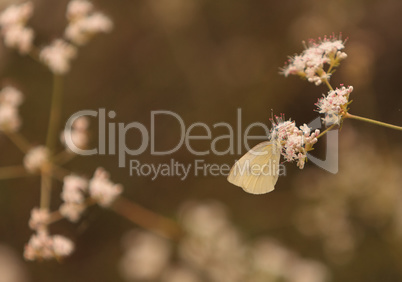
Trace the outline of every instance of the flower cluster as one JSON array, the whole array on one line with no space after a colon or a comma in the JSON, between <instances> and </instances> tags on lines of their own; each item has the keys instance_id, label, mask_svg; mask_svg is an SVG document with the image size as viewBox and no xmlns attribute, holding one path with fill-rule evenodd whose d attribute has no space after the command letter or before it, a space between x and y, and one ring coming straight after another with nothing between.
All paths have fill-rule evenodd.
<instances>
[{"instance_id":1,"label":"flower cluster","mask_svg":"<svg viewBox=\"0 0 402 282\"><path fill-rule=\"evenodd\" d=\"M33 261L34 260L40 260L61 259L65 257L70 255L74 250L74 243L69 239L63 236L59 235L50 236L46 231L40 231L37 233L32 235L29 241L25 246L24 255L25 259Z\"/></svg>"},{"instance_id":2,"label":"flower cluster","mask_svg":"<svg viewBox=\"0 0 402 282\"><path fill-rule=\"evenodd\" d=\"M84 211L86 207L85 204L85 197L84 193L87 191L88 181L84 178L79 176L73 175L69 175L64 178L64 183L62 192L61 197L64 202L60 207L59 210L62 215L69 220L73 222L78 221L81 215Z\"/></svg>"},{"instance_id":3,"label":"flower cluster","mask_svg":"<svg viewBox=\"0 0 402 282\"><path fill-rule=\"evenodd\" d=\"M110 177L108 172L101 168L98 168L95 172L94 177L90 180L89 185L89 193L92 198L101 206L106 207L110 206L113 202L122 192L124 188L120 184L116 184L110 181Z\"/></svg>"},{"instance_id":4,"label":"flower cluster","mask_svg":"<svg viewBox=\"0 0 402 282\"><path fill-rule=\"evenodd\" d=\"M98 33L106 33L111 31L113 27L113 24L111 20L103 14L95 11L93 5L89 2L85 0L72 0L69 4L67 10L67 19L69 20L69 24L65 31L65 37L72 42L77 45L83 45L87 43L92 37Z\"/></svg>"},{"instance_id":5,"label":"flower cluster","mask_svg":"<svg viewBox=\"0 0 402 282\"><path fill-rule=\"evenodd\" d=\"M54 258L59 259L69 255L73 252L74 248L73 242L64 236L58 235L51 236L48 234L47 227L49 223L50 219L50 215L47 209L42 209L34 208L31 212L31 217L29 221L29 226L31 229L36 231L36 233L32 235L25 247L24 256L27 260L33 260L52 259Z\"/></svg>"},{"instance_id":6,"label":"flower cluster","mask_svg":"<svg viewBox=\"0 0 402 282\"><path fill-rule=\"evenodd\" d=\"M346 53L342 51L345 46L345 41L342 41L340 37L333 36L320 39L316 42L315 40L311 40L300 55L296 55L290 58L288 63L280 72L287 77L289 75L296 75L305 78L309 81L319 85L324 81L330 89L327 96L320 98L316 104L319 113L324 114L323 122L326 126L335 125L340 125L348 110L349 98L350 94L353 90L352 86L338 88L334 90L329 83L329 79L335 67L339 66L340 62L347 57ZM304 166L308 151L310 151L320 135L320 131L316 130L312 133L310 128L305 124L298 128L294 121L285 121L282 116L277 118L276 122L272 121L274 126L271 132L271 139L276 141L286 161L297 161L297 166L302 169ZM328 64L328 68L324 67Z\"/></svg>"},{"instance_id":7,"label":"flower cluster","mask_svg":"<svg viewBox=\"0 0 402 282\"><path fill-rule=\"evenodd\" d=\"M61 197L64 203L60 206L59 211L62 216L73 222L78 221L85 210L89 203L94 202L98 203L101 207L107 207L111 205L115 199L119 196L122 191L122 186L112 183L109 179L108 173L101 168L97 168L94 177L89 181L82 177L74 175L65 176ZM34 208L31 212L31 216L29 222L29 227L37 232L31 236L29 241L25 247L25 251L24 255L26 259L30 260L62 258L71 254L74 249L74 243L69 239L59 235L51 236L48 233L48 226L52 220L52 216L47 209L42 209Z\"/></svg>"},{"instance_id":8,"label":"flower cluster","mask_svg":"<svg viewBox=\"0 0 402 282\"><path fill-rule=\"evenodd\" d=\"M307 157L307 152L311 150L314 144L318 141L317 138L321 132L318 129L311 133L311 129L305 123L303 126L297 127L294 121L284 121L283 115L280 117L276 117L276 122L272 121L274 126L271 131L271 140L275 140L279 145L281 149L281 153L284 157L287 162L297 161L297 165L300 169L304 168L305 161Z\"/></svg>"},{"instance_id":9,"label":"flower cluster","mask_svg":"<svg viewBox=\"0 0 402 282\"><path fill-rule=\"evenodd\" d=\"M24 165L26 170L31 173L35 173L40 171L45 165L49 163L50 155L50 153L48 149L44 146L38 146L33 148L28 151L24 158Z\"/></svg>"},{"instance_id":10,"label":"flower cluster","mask_svg":"<svg viewBox=\"0 0 402 282\"><path fill-rule=\"evenodd\" d=\"M44 63L54 73L60 75L66 74L70 69L71 60L75 58L77 54L77 50L75 46L69 43L70 42L76 45L85 45L95 34L110 32L113 27L113 23L108 17L101 13L94 11L93 4L86 0L72 0L68 5L66 15L69 22L64 34L65 40L61 38L55 40L49 45L40 50L38 59ZM25 25L32 15L33 11L33 4L30 2L10 6L0 14L0 21L1 33L4 39L5 45L10 48L18 49L20 53L25 54L29 53L33 48L34 31ZM36 57L36 54L31 54Z\"/></svg>"},{"instance_id":11,"label":"flower cluster","mask_svg":"<svg viewBox=\"0 0 402 282\"><path fill-rule=\"evenodd\" d=\"M61 135L61 141L67 147L65 151L56 154L52 138L57 136L48 135L48 146L39 146L33 147L23 136L16 133L21 124L18 108L23 101L22 93L11 87L7 87L0 91L0 131L7 133L25 155L23 162L24 173L41 174L42 180L41 208L33 208L28 225L35 232L31 237L25 247L24 257L28 260L60 259L71 254L74 249L74 244L71 240L60 235L49 235L49 225L59 220L63 217L74 222L78 221L85 210L91 203L96 203L103 207L109 207L123 191L122 186L112 182L107 172L100 168L96 170L94 177L90 180L68 173L60 166L74 156L69 150L69 140L79 149L85 149L88 143L88 119L82 117L75 120L70 130L63 131ZM75 45L81 45L87 42L95 33L111 31L113 25L110 19L100 13L94 11L93 5L85 0L73 0L68 4L67 15L69 23L65 33L66 40L61 38L57 39L37 52L33 48L34 31L25 25L33 14L33 6L32 2L10 6L0 14L0 22L1 34L7 47L18 49L23 54L29 53L33 57L44 64L56 75L65 75L70 69L71 60L77 56L77 49ZM49 212L50 188L52 188L52 177L63 181L63 189L61 196L63 203L57 212ZM51 112L48 134L54 133L58 126L58 118L51 114L60 110L56 105ZM15 171L20 174L22 167L17 167ZM59 89L55 89L53 95L56 95Z\"/></svg>"},{"instance_id":12,"label":"flower cluster","mask_svg":"<svg viewBox=\"0 0 402 282\"><path fill-rule=\"evenodd\" d=\"M70 64L71 60L75 58L77 54L76 48L72 45L61 39L56 39L52 44L42 49L40 53L40 58L50 69L53 73L60 75L66 74L70 69Z\"/></svg>"},{"instance_id":13,"label":"flower cluster","mask_svg":"<svg viewBox=\"0 0 402 282\"><path fill-rule=\"evenodd\" d=\"M18 130L21 124L21 120L19 114L18 107L23 103L23 97L22 93L13 87L8 86L4 88L0 91L0 131L7 131L14 132Z\"/></svg>"},{"instance_id":14,"label":"flower cluster","mask_svg":"<svg viewBox=\"0 0 402 282\"><path fill-rule=\"evenodd\" d=\"M324 123L328 126L328 125L337 124L339 125L342 119L342 113L346 113L350 94L353 90L352 86L347 87L342 86L340 89L330 90L327 96L323 95L324 97L319 99L316 105L318 108L318 112L325 114L325 118L323 118Z\"/></svg>"},{"instance_id":15,"label":"flower cluster","mask_svg":"<svg viewBox=\"0 0 402 282\"><path fill-rule=\"evenodd\" d=\"M347 57L346 53L341 51L344 47L345 42L335 36L331 36L330 38L325 37L317 42L314 40L310 40L308 45L301 54L297 54L292 57L290 57L286 65L282 69L282 74L286 76L291 75L297 75L308 80L308 81L319 85L323 82L329 80L333 68L338 66L340 62ZM329 69L325 72L324 67L327 63L329 65Z\"/></svg>"},{"instance_id":16,"label":"flower cluster","mask_svg":"<svg viewBox=\"0 0 402 282\"><path fill-rule=\"evenodd\" d=\"M36 230L37 231L46 229L46 227L49 221L50 217L49 211L45 209L34 208L31 212L31 216L29 222L29 226L32 230Z\"/></svg>"},{"instance_id":17,"label":"flower cluster","mask_svg":"<svg viewBox=\"0 0 402 282\"><path fill-rule=\"evenodd\" d=\"M18 4L10 6L0 14L0 20L1 32L4 39L5 45L10 48L14 48L18 50L21 54L25 54L30 52L32 48L32 44L34 37L34 32L30 27L26 27L26 23L32 15L33 11L33 4L30 2L26 2L28 3Z\"/></svg>"},{"instance_id":18,"label":"flower cluster","mask_svg":"<svg viewBox=\"0 0 402 282\"><path fill-rule=\"evenodd\" d=\"M75 222L79 220L87 205L86 195L89 194L91 201L94 201L102 207L109 207L122 192L124 188L119 184L115 184L110 181L108 173L103 168L98 168L95 173L93 178L89 181L82 177L74 175L65 176L64 181L63 190L61 196L64 203L61 205L59 210L62 215L69 220Z\"/></svg>"}]
</instances>

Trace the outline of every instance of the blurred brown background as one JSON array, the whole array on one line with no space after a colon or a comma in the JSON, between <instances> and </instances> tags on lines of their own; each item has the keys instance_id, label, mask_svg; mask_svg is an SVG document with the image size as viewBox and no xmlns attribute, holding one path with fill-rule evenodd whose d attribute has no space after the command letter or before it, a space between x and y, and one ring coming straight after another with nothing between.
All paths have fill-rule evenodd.
<instances>
[{"instance_id":1,"label":"blurred brown background","mask_svg":"<svg viewBox=\"0 0 402 282\"><path fill-rule=\"evenodd\" d=\"M63 115L65 119L78 110L104 108L117 111L116 123L138 121L149 127L151 111L164 109L176 112L189 124L200 121L210 125L223 121L235 124L237 107L242 109L244 125L257 121L268 123L272 108L275 114L284 113L301 124L310 121L317 116L313 105L326 89L312 85L295 77L284 78L277 73L288 55L302 51L302 40L342 32L344 38L349 37L346 47L347 58L332 78L332 85L354 85L352 113L396 124L402 125L402 102L400 72L402 61L402 2L397 0L375 1L327 1L305 0L297 1L159 0L139 1L127 0L99 1L93 3L113 19L115 26L111 34L98 36L80 51L66 80ZM261 196L253 196L228 183L224 177L193 177L181 182L177 177L161 178L154 181L145 177L130 177L128 169L117 168L117 157L101 156L76 159L67 166L77 172L91 176L96 167L102 166L111 172L113 180L125 185L125 194L136 202L166 216L174 218L179 205L187 199L217 199L227 205L234 220L247 238L266 235L276 238L302 255L322 262L330 268L334 281L402 281L402 212L397 210L402 200L401 133L354 121L347 121L340 135L340 173L332 175L310 163L301 171L293 164L288 164L287 177L280 178L274 192ZM52 231L68 235L77 242L77 251L63 263L24 263L31 281L122 281L116 268L122 253L120 237L134 225L110 212L93 208L77 226L63 221L52 227ZM0 73L4 83L13 82L21 88L27 98L21 110L24 121L22 133L38 144L44 144L51 90L51 73L28 57L22 57L2 46L0 50ZM0 243L9 246L20 254L31 233L27 224L31 208L39 203L39 178L0 181ZM66 23L65 12L67 1L35 0L35 14L30 24L37 32L36 45L43 46L62 35ZM157 140L162 148L170 148L178 139L179 129L174 121L167 121L159 127ZM18 164L23 156L5 137L0 136L0 166ZM184 163L192 163L197 158L184 149L172 155L157 158L147 153L135 158L144 163L168 162L171 158ZM316 216L308 214L318 206L321 217L320 226L335 237L329 247L326 232L308 232L302 227L316 224ZM232 164L239 155L209 156L204 157L207 162ZM349 227L329 231L336 220L341 220ZM139 142L133 133L126 141L134 147ZM327 212L333 202L340 203L335 212ZM201 150L208 149L210 144L201 142L196 146ZM56 209L60 200L57 190L53 195ZM331 250L345 248L345 252L334 254ZM2 7L15 2L2 0ZM348 246L342 245L343 240L353 240ZM93 129L95 138L97 129L95 123Z\"/></svg>"}]
</instances>

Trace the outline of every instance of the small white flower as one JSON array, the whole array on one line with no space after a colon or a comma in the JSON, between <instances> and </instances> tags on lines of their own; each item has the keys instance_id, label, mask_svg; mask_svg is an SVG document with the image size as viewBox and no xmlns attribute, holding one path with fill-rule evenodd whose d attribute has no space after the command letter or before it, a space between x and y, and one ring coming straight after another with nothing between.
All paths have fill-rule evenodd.
<instances>
[{"instance_id":1,"label":"small white flower","mask_svg":"<svg viewBox=\"0 0 402 282\"><path fill-rule=\"evenodd\" d=\"M87 43L93 36L99 33L106 33L111 31L113 27L113 23L108 17L101 13L91 11L93 10L92 5L86 1L79 1L75 0L69 3L69 7L67 11L67 17L69 20L69 24L66 29L65 33L65 37L72 42L77 45L83 45Z\"/></svg>"},{"instance_id":2,"label":"small white flower","mask_svg":"<svg viewBox=\"0 0 402 282\"><path fill-rule=\"evenodd\" d=\"M78 18L86 17L93 9L93 5L91 2L84 0L73 0L71 1L70 1L67 7L67 12L66 14L68 19L71 20Z\"/></svg>"},{"instance_id":3,"label":"small white flower","mask_svg":"<svg viewBox=\"0 0 402 282\"><path fill-rule=\"evenodd\" d=\"M85 178L73 175L69 175L64 178L64 182L63 189L61 196L64 202L68 203L72 203L79 204L83 203L85 198L83 194L86 191L88 186L88 182Z\"/></svg>"},{"instance_id":4,"label":"small white flower","mask_svg":"<svg viewBox=\"0 0 402 282\"><path fill-rule=\"evenodd\" d=\"M80 218L82 214L85 210L86 206L84 202L85 201L85 197L84 193L88 190L88 182L85 178L73 175L69 175L64 178L63 190L61 194L61 197L64 202L65 203L60 206L59 210L62 215L69 220L73 222L77 222Z\"/></svg>"},{"instance_id":5,"label":"small white flower","mask_svg":"<svg viewBox=\"0 0 402 282\"><path fill-rule=\"evenodd\" d=\"M74 243L69 239L63 236L59 235L50 236L46 231L40 231L39 233L33 234L28 242L25 247L24 254L25 259L30 260L38 260L47 259L45 260L54 259L58 259L70 255L74 250Z\"/></svg>"},{"instance_id":6,"label":"small white flower","mask_svg":"<svg viewBox=\"0 0 402 282\"><path fill-rule=\"evenodd\" d=\"M50 216L49 211L45 209L34 208L31 212L31 216L29 222L29 227L34 230L39 230L44 228L47 226Z\"/></svg>"},{"instance_id":7,"label":"small white flower","mask_svg":"<svg viewBox=\"0 0 402 282\"><path fill-rule=\"evenodd\" d=\"M20 119L18 108L23 101L23 96L21 92L16 89L9 86L4 88L0 92L0 130L4 131L8 131L15 132L20 128L21 124L21 117Z\"/></svg>"},{"instance_id":8,"label":"small white flower","mask_svg":"<svg viewBox=\"0 0 402 282\"><path fill-rule=\"evenodd\" d=\"M23 95L20 91L13 87L9 86L5 87L0 91L0 104L7 104L14 107L17 107L21 105L24 99Z\"/></svg>"},{"instance_id":9,"label":"small white flower","mask_svg":"<svg viewBox=\"0 0 402 282\"><path fill-rule=\"evenodd\" d=\"M323 118L324 123L328 126L334 124L340 124L342 117L342 112L344 111L343 107L346 107L349 100L350 93L353 91L353 87L349 86L348 88L342 86L340 89L330 90L326 97L324 94L322 99L321 97L316 104L319 113L325 114L325 118Z\"/></svg>"},{"instance_id":10,"label":"small white flower","mask_svg":"<svg viewBox=\"0 0 402 282\"><path fill-rule=\"evenodd\" d=\"M59 235L54 235L52 239L53 246L53 251L56 258L65 257L70 255L74 250L74 243L69 239L63 236Z\"/></svg>"},{"instance_id":11,"label":"small white flower","mask_svg":"<svg viewBox=\"0 0 402 282\"><path fill-rule=\"evenodd\" d=\"M0 14L0 26L5 27L13 25L24 25L32 15L33 11L33 6L32 2L26 2L26 3L14 5L9 6L9 7Z\"/></svg>"},{"instance_id":12,"label":"small white flower","mask_svg":"<svg viewBox=\"0 0 402 282\"><path fill-rule=\"evenodd\" d=\"M54 254L52 248L53 243L52 239L48 234L46 231L42 231L35 234L33 234L28 242L25 246L24 254L24 258L28 260L45 259L50 259L54 257Z\"/></svg>"},{"instance_id":13,"label":"small white flower","mask_svg":"<svg viewBox=\"0 0 402 282\"><path fill-rule=\"evenodd\" d=\"M282 68L281 73L286 77L289 75L297 75L307 79L310 82L319 85L324 81L330 78L331 73L327 73L324 69L325 64L334 67L338 66L340 62L347 57L346 53L341 51L344 47L345 42L332 35L330 38L324 37L323 39L319 39L318 43L311 39L305 50L301 54L290 57L287 64Z\"/></svg>"},{"instance_id":14,"label":"small white flower","mask_svg":"<svg viewBox=\"0 0 402 282\"><path fill-rule=\"evenodd\" d=\"M166 240L150 233L141 231L134 231L125 237L127 251L120 263L120 270L127 280L134 280L159 281L158 277L166 266L168 264L171 252L171 248L169 242Z\"/></svg>"},{"instance_id":15,"label":"small white flower","mask_svg":"<svg viewBox=\"0 0 402 282\"><path fill-rule=\"evenodd\" d=\"M103 32L104 33L110 32L113 28L113 24L111 20L105 15L101 13L94 13L86 18L84 26L85 26L84 31L90 34L94 34Z\"/></svg>"},{"instance_id":16,"label":"small white flower","mask_svg":"<svg viewBox=\"0 0 402 282\"><path fill-rule=\"evenodd\" d=\"M8 47L17 49L21 54L25 54L29 52L32 48L32 44L34 37L34 31L30 28L25 27L27 20L31 17L33 10L33 4L30 2L22 4L9 6L5 11L0 14L0 25L2 29L1 31L4 38L5 44Z\"/></svg>"},{"instance_id":17,"label":"small white flower","mask_svg":"<svg viewBox=\"0 0 402 282\"><path fill-rule=\"evenodd\" d=\"M50 154L48 149L46 147L42 146L38 146L34 148L28 151L28 152L24 158L24 165L27 170L28 171L32 173L38 172L44 165L48 163Z\"/></svg>"},{"instance_id":18,"label":"small white flower","mask_svg":"<svg viewBox=\"0 0 402 282\"><path fill-rule=\"evenodd\" d=\"M18 131L21 125L21 119L19 115L18 108L15 107L9 104L0 104L0 130L5 131L11 132L15 132Z\"/></svg>"},{"instance_id":19,"label":"small white flower","mask_svg":"<svg viewBox=\"0 0 402 282\"><path fill-rule=\"evenodd\" d=\"M103 207L107 207L111 205L118 196L122 193L123 189L121 185L112 183L109 178L109 174L102 168L98 168L95 172L94 177L90 180L89 187L89 193L92 198L97 201L98 204Z\"/></svg>"},{"instance_id":20,"label":"small white flower","mask_svg":"<svg viewBox=\"0 0 402 282\"><path fill-rule=\"evenodd\" d=\"M252 256L252 260L253 266L256 271L273 275L275 277L283 277L287 272L293 258L294 258L295 254L283 246L279 243L271 239L265 238L267 239L260 239L255 245L251 252Z\"/></svg>"},{"instance_id":21,"label":"small white flower","mask_svg":"<svg viewBox=\"0 0 402 282\"><path fill-rule=\"evenodd\" d=\"M70 69L70 61L77 56L77 51L75 47L61 39L57 39L50 45L41 50L40 54L40 58L50 69L50 70L56 74L62 75L67 73Z\"/></svg>"},{"instance_id":22,"label":"small white flower","mask_svg":"<svg viewBox=\"0 0 402 282\"><path fill-rule=\"evenodd\" d=\"M59 209L61 215L72 222L76 222L80 219L83 212L85 211L86 207L84 204L80 204L72 203L68 202L61 205Z\"/></svg>"},{"instance_id":23,"label":"small white flower","mask_svg":"<svg viewBox=\"0 0 402 282\"><path fill-rule=\"evenodd\" d=\"M5 44L7 47L17 49L21 54L25 54L29 53L32 48L32 44L34 37L34 33L33 29L25 27L18 25L14 25L16 26L11 26L6 28L3 32Z\"/></svg>"}]
</instances>

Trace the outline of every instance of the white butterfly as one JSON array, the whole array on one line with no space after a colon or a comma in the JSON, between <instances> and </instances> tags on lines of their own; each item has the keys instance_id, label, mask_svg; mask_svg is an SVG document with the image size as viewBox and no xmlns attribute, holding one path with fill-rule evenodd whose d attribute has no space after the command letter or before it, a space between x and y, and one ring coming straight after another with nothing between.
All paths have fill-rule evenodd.
<instances>
[{"instance_id":1,"label":"white butterfly","mask_svg":"<svg viewBox=\"0 0 402 282\"><path fill-rule=\"evenodd\" d=\"M279 170L280 152L281 148L279 142L266 141L255 146L237 161L232 168L227 179L231 183L240 187L246 192L254 194L263 194L274 190L279 174Z\"/></svg>"}]
</instances>

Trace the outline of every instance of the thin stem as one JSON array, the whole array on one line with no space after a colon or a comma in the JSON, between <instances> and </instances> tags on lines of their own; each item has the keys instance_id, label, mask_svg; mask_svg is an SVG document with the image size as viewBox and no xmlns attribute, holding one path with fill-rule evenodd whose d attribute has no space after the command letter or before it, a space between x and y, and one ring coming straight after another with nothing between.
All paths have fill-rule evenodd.
<instances>
[{"instance_id":1,"label":"thin stem","mask_svg":"<svg viewBox=\"0 0 402 282\"><path fill-rule=\"evenodd\" d=\"M144 228L154 232L164 237L171 239L177 239L181 235L181 231L179 226L174 221L164 217L145 208L127 199L120 197L115 201L111 207L112 210L136 224Z\"/></svg>"},{"instance_id":2,"label":"thin stem","mask_svg":"<svg viewBox=\"0 0 402 282\"><path fill-rule=\"evenodd\" d=\"M332 129L336 126L338 125L336 124L332 124L332 125L322 132L317 136L317 139L321 137L326 134L326 133Z\"/></svg>"},{"instance_id":3,"label":"thin stem","mask_svg":"<svg viewBox=\"0 0 402 282\"><path fill-rule=\"evenodd\" d=\"M23 153L27 153L31 147L31 145L22 135L17 132L4 131L4 132L9 138Z\"/></svg>"},{"instance_id":4,"label":"thin stem","mask_svg":"<svg viewBox=\"0 0 402 282\"><path fill-rule=\"evenodd\" d=\"M73 153L66 150L64 150L53 157L53 162L59 165L62 165L70 161L76 157L76 154Z\"/></svg>"},{"instance_id":5,"label":"thin stem","mask_svg":"<svg viewBox=\"0 0 402 282\"><path fill-rule=\"evenodd\" d=\"M332 62L328 70L327 69L327 73L331 73L332 69L333 69L334 65Z\"/></svg>"},{"instance_id":6,"label":"thin stem","mask_svg":"<svg viewBox=\"0 0 402 282\"><path fill-rule=\"evenodd\" d=\"M59 221L63 219L64 218L62 214L61 214L59 210L55 211L51 213L50 214L49 218L47 222L47 225L49 225Z\"/></svg>"},{"instance_id":7,"label":"thin stem","mask_svg":"<svg viewBox=\"0 0 402 282\"><path fill-rule=\"evenodd\" d=\"M48 131L47 135L46 146L53 155L55 149L58 133L60 122L61 113L63 85L63 77L58 75L54 74L53 79L53 89L51 106L49 120Z\"/></svg>"},{"instance_id":8,"label":"thin stem","mask_svg":"<svg viewBox=\"0 0 402 282\"><path fill-rule=\"evenodd\" d=\"M47 169L42 169L41 176L41 189L40 204L40 208L48 210L50 206L51 191L52 185L52 178L49 170Z\"/></svg>"},{"instance_id":9,"label":"thin stem","mask_svg":"<svg viewBox=\"0 0 402 282\"><path fill-rule=\"evenodd\" d=\"M390 128L396 130L402 131L402 127L378 121L371 119L358 116L350 114L351 113L346 113L344 116L344 118L349 118L358 120L374 124L385 127Z\"/></svg>"},{"instance_id":10,"label":"thin stem","mask_svg":"<svg viewBox=\"0 0 402 282\"><path fill-rule=\"evenodd\" d=\"M325 78L324 81L328 88L332 91L334 90L332 86L330 84L327 78Z\"/></svg>"},{"instance_id":11,"label":"thin stem","mask_svg":"<svg viewBox=\"0 0 402 282\"><path fill-rule=\"evenodd\" d=\"M62 76L54 74L53 79L53 86L52 99L50 111L48 130L47 134L46 145L52 156L56 146L56 144L58 133L61 114L63 84L62 83ZM50 209L50 204L52 185L52 173L53 167L50 165L43 168L41 174L41 194L40 205L41 209Z\"/></svg>"},{"instance_id":12,"label":"thin stem","mask_svg":"<svg viewBox=\"0 0 402 282\"><path fill-rule=\"evenodd\" d=\"M3 179L8 179L19 178L23 177L32 176L32 174L28 173L23 166L12 166L8 167L1 167L0 170L0 180Z\"/></svg>"}]
</instances>

